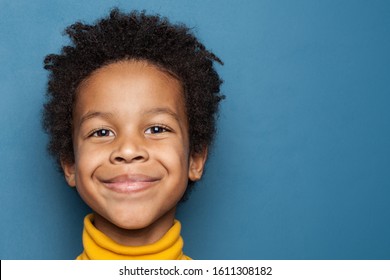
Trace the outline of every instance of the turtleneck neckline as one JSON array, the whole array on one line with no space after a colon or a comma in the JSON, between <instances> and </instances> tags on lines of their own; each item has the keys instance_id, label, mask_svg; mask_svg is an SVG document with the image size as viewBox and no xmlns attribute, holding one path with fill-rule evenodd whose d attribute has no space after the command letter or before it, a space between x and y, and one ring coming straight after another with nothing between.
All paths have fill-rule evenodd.
<instances>
[{"instance_id":1,"label":"turtleneck neckline","mask_svg":"<svg viewBox=\"0 0 390 280\"><path fill-rule=\"evenodd\" d=\"M84 220L83 241L84 251L76 258L79 260L120 260L118 259L127 260L185 260L190 258L184 255L182 251L183 245L183 240L180 234L181 229L181 225L178 220L174 220L173 226L168 231L160 240L152 244L140 246L126 246L117 243L96 228L93 224L94 214L88 214Z\"/></svg>"}]
</instances>

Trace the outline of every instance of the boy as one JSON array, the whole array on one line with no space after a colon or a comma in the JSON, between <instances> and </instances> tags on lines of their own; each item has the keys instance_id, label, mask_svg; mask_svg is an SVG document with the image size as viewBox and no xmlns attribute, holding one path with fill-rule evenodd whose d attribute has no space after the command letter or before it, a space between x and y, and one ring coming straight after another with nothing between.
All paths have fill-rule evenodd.
<instances>
[{"instance_id":1,"label":"boy","mask_svg":"<svg viewBox=\"0 0 390 280\"><path fill-rule=\"evenodd\" d=\"M180 223L175 218L176 204L184 199L196 181L201 178L209 147L215 133L215 118L221 98L220 91L221 80L213 67L213 61L223 63L196 39L184 25L172 25L167 19L136 12L125 14L114 8L108 17L98 21L93 26L78 22L65 29L72 41L72 45L63 47L61 54L50 54L45 59L45 67L50 73L47 96L48 100L44 107L43 121L44 127L50 138L48 149L61 166L68 184L76 188L81 197L94 212L84 219L83 241L84 251L76 259L189 259L182 251L183 243L180 233Z\"/></svg>"}]
</instances>

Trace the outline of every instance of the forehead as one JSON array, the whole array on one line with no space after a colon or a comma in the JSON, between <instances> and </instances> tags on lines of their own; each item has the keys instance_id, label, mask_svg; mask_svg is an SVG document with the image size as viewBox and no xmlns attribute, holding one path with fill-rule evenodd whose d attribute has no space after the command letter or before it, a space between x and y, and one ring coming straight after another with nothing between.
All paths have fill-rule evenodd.
<instances>
[{"instance_id":1,"label":"forehead","mask_svg":"<svg viewBox=\"0 0 390 280\"><path fill-rule=\"evenodd\" d=\"M78 87L77 92L83 91L84 88L89 86L93 83L98 83L103 82L109 77L117 76L121 76L124 78L131 78L135 76L141 77L143 75L151 76L151 80L153 80L153 82L162 84L166 86L176 87L176 89L182 92L183 88L181 83L176 75L168 70L162 68L148 61L144 60L123 60L115 62L103 66L95 70L86 78L82 81Z\"/></svg>"},{"instance_id":2,"label":"forehead","mask_svg":"<svg viewBox=\"0 0 390 280\"><path fill-rule=\"evenodd\" d=\"M161 105L175 107L171 109L185 112L183 89L181 82L167 71L162 70L156 66L145 61L130 61L117 62L110 64L96 70L86 79L79 86L76 97L75 107L75 111L81 113L86 110L97 109L94 107L107 106L116 102L121 104L115 105L125 104L129 105L137 103L138 107L151 107Z\"/></svg>"}]
</instances>

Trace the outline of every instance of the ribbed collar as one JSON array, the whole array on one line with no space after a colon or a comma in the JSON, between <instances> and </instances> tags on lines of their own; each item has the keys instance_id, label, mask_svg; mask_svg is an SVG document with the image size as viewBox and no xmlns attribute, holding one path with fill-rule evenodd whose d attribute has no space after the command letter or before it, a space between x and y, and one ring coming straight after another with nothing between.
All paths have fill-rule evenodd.
<instances>
[{"instance_id":1,"label":"ribbed collar","mask_svg":"<svg viewBox=\"0 0 390 280\"><path fill-rule=\"evenodd\" d=\"M172 260L191 259L182 253L183 244L183 240L180 235L181 225L179 221L175 220L173 225L163 237L155 243L142 246L125 246L117 243L98 230L93 224L94 214L88 214L84 220L83 240L84 252L77 257L78 260L112 260L116 259L129 260Z\"/></svg>"}]
</instances>

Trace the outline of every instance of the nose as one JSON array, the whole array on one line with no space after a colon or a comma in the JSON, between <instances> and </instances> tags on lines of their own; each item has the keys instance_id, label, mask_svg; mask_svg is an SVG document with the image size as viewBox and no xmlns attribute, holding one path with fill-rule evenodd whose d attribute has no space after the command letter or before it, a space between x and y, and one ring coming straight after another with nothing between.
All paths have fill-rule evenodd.
<instances>
[{"instance_id":1,"label":"nose","mask_svg":"<svg viewBox=\"0 0 390 280\"><path fill-rule=\"evenodd\" d=\"M141 136L137 136L133 135L131 136L127 136L123 135L122 137L116 139L114 148L110 155L110 160L112 164L119 164L135 162L143 162L148 160L149 156L148 152L144 144Z\"/></svg>"}]
</instances>

